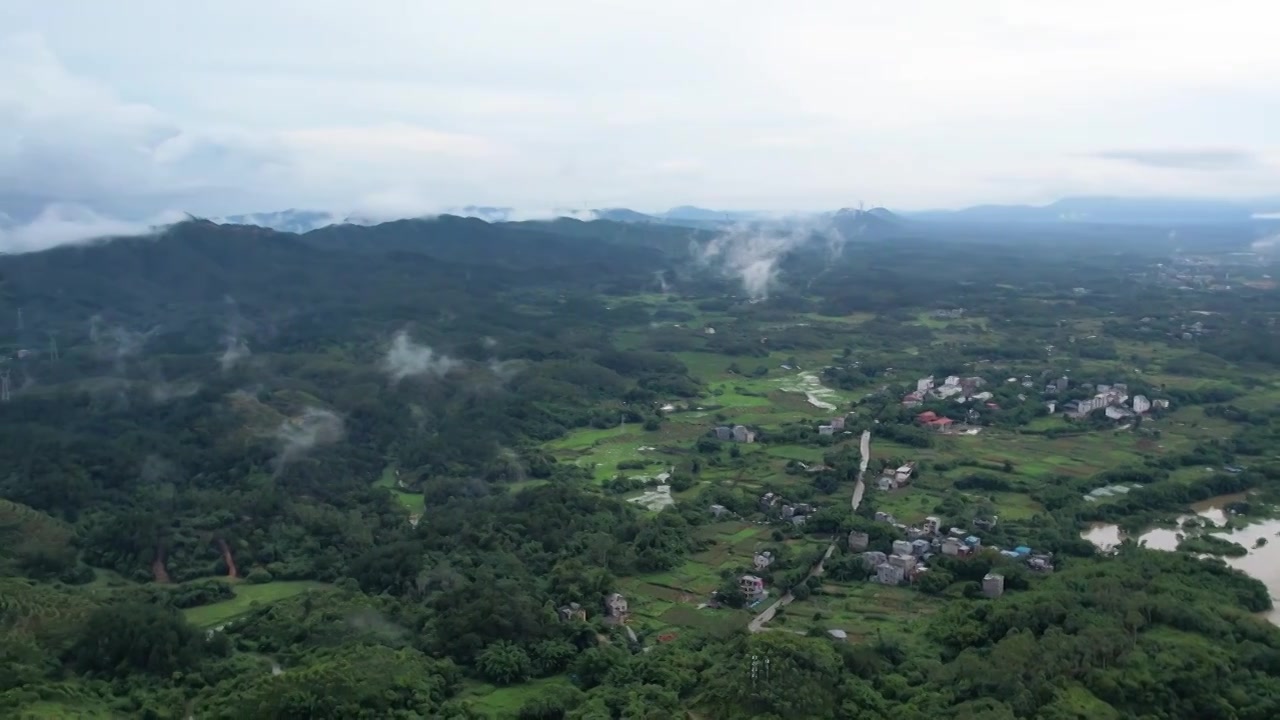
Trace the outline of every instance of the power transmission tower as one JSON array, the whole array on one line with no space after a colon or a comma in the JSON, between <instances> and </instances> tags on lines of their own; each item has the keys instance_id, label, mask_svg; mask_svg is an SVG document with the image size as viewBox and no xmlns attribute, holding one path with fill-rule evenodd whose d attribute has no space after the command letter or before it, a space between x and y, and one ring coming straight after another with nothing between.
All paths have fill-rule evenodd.
<instances>
[{"instance_id":1,"label":"power transmission tower","mask_svg":"<svg viewBox=\"0 0 1280 720\"><path fill-rule=\"evenodd\" d=\"M54 333L51 331L48 333L50 341L50 353L52 361L57 361L59 358L56 337Z\"/></svg>"},{"instance_id":2,"label":"power transmission tower","mask_svg":"<svg viewBox=\"0 0 1280 720\"><path fill-rule=\"evenodd\" d=\"M11 398L10 383L10 370L6 368L0 371L0 403L5 403L9 402Z\"/></svg>"},{"instance_id":3,"label":"power transmission tower","mask_svg":"<svg viewBox=\"0 0 1280 720\"><path fill-rule=\"evenodd\" d=\"M18 307L17 312L17 331L24 331L24 321L22 309Z\"/></svg>"}]
</instances>

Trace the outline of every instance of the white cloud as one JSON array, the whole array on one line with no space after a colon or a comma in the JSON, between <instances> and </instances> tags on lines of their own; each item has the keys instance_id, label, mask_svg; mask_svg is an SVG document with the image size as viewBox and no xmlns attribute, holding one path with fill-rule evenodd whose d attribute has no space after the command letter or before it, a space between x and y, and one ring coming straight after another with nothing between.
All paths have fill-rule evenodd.
<instances>
[{"instance_id":1,"label":"white cloud","mask_svg":"<svg viewBox=\"0 0 1280 720\"><path fill-rule=\"evenodd\" d=\"M315 447L335 443L341 440L345 434L343 418L324 408L306 407L300 415L286 419L276 428L274 436L279 446L279 452L275 459L277 473L282 472L287 465L305 456Z\"/></svg>"},{"instance_id":2,"label":"white cloud","mask_svg":"<svg viewBox=\"0 0 1280 720\"><path fill-rule=\"evenodd\" d=\"M448 356L437 353L430 347L415 343L406 332L401 331L395 335L391 346L384 357L382 365L395 384L406 378L416 376L442 377L462 363Z\"/></svg>"},{"instance_id":3,"label":"white cloud","mask_svg":"<svg viewBox=\"0 0 1280 720\"><path fill-rule=\"evenodd\" d=\"M105 217L82 206L57 203L45 206L38 216L28 223L6 227L0 224L0 253L19 253L36 251L60 245L84 242L100 238L145 235L182 219L182 213L165 213L142 222L126 221Z\"/></svg>"},{"instance_id":4,"label":"white cloud","mask_svg":"<svg viewBox=\"0 0 1280 720\"><path fill-rule=\"evenodd\" d=\"M646 3L644 11L590 0L562 0L550 8L484 0L439 0L373 13L356 1L195 4L135 0L126 7L89 3L70 8L40 0L10 0L0 7L0 26L19 34L0 41L0 211L26 223L51 201L80 203L105 216L137 219L175 208L211 216L286 208L423 214L472 204L534 208L627 206L650 211L685 203L729 207L828 209L858 201L902 207L1045 200L1069 193L1181 193L1219 196L1267 194L1280 184L1280 126L1265 121L1280 112L1273 84L1280 67L1269 3L1241 0L1204 9L1145 0L1117 4L1091 0L1061 5L982 0L966 3L922 0L905 7L825 1L787 7L763 0ZM1159 160L1219 146L1259 161L1185 167ZM1149 162L1103 161L1107 151Z\"/></svg>"}]
</instances>

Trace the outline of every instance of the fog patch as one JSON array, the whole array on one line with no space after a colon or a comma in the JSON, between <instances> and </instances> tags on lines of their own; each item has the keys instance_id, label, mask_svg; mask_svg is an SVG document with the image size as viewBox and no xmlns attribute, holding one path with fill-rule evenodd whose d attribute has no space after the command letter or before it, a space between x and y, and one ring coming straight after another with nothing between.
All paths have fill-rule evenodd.
<instances>
[{"instance_id":1,"label":"fog patch","mask_svg":"<svg viewBox=\"0 0 1280 720\"><path fill-rule=\"evenodd\" d=\"M276 459L277 472L281 471L289 464L303 457L316 447L337 442L343 438L345 430L342 418L328 410L308 406L301 415L284 420L275 431L275 437L280 446L279 453Z\"/></svg>"},{"instance_id":2,"label":"fog patch","mask_svg":"<svg viewBox=\"0 0 1280 720\"><path fill-rule=\"evenodd\" d=\"M431 347L414 343L405 331L400 331L395 336L389 349L382 362L383 370L388 373L393 383L397 383L409 377L419 376L442 377L460 365L460 362L448 356L436 353Z\"/></svg>"},{"instance_id":3,"label":"fog patch","mask_svg":"<svg viewBox=\"0 0 1280 720\"><path fill-rule=\"evenodd\" d=\"M226 330L222 338L223 351L219 358L220 367L224 373L229 371L246 358L250 356L251 352L242 330L243 320L238 311L237 303L228 295L224 300L230 309L231 314L228 320Z\"/></svg>"}]
</instances>

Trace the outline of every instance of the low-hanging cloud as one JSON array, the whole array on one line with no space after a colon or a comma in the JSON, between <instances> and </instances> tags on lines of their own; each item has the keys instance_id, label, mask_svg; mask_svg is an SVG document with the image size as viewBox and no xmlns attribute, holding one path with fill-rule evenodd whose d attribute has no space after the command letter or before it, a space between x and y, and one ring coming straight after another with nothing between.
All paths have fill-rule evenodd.
<instances>
[{"instance_id":1,"label":"low-hanging cloud","mask_svg":"<svg viewBox=\"0 0 1280 720\"><path fill-rule=\"evenodd\" d=\"M277 472L281 471L289 464L303 457L316 447L338 442L344 437L345 431L343 419L329 410L313 407L306 407L300 416L287 419L280 424L275 432L275 437L279 444L279 452L276 459Z\"/></svg>"},{"instance_id":2,"label":"low-hanging cloud","mask_svg":"<svg viewBox=\"0 0 1280 720\"><path fill-rule=\"evenodd\" d=\"M116 372L124 372L126 360L141 354L147 342L162 329L157 325L146 331L133 331L119 325L106 325L98 314L90 318L89 337L99 357L113 362Z\"/></svg>"},{"instance_id":3,"label":"low-hanging cloud","mask_svg":"<svg viewBox=\"0 0 1280 720\"><path fill-rule=\"evenodd\" d=\"M219 358L220 366L223 372L227 372L234 368L238 363L251 355L250 349L247 342L243 337L241 327L243 322L234 299L227 295L225 301L229 308L231 313L227 323L227 327L222 339L223 351Z\"/></svg>"},{"instance_id":4,"label":"low-hanging cloud","mask_svg":"<svg viewBox=\"0 0 1280 720\"><path fill-rule=\"evenodd\" d=\"M1251 250L1258 253L1269 254L1267 255L1280 253L1280 233L1261 238L1255 241L1251 245Z\"/></svg>"},{"instance_id":5,"label":"low-hanging cloud","mask_svg":"<svg viewBox=\"0 0 1280 720\"><path fill-rule=\"evenodd\" d=\"M149 399L158 404L163 404L175 400L193 396L200 391L202 385L194 381L179 381L175 382L160 382L151 384L148 389Z\"/></svg>"},{"instance_id":6,"label":"low-hanging cloud","mask_svg":"<svg viewBox=\"0 0 1280 720\"><path fill-rule=\"evenodd\" d=\"M695 257L705 266L717 267L726 275L738 279L747 295L754 300L766 299L777 281L778 266L788 253L806 244L818 241L825 242L829 256L837 255L844 242L844 236L827 220L798 220L740 224L725 229L704 246L694 248Z\"/></svg>"},{"instance_id":7,"label":"low-hanging cloud","mask_svg":"<svg viewBox=\"0 0 1280 720\"><path fill-rule=\"evenodd\" d=\"M382 362L382 367L390 376L393 383L397 383L409 377L419 376L442 377L460 365L459 361L443 354L439 354L428 346L416 344L405 331L400 331L394 337L391 345Z\"/></svg>"},{"instance_id":8,"label":"low-hanging cloud","mask_svg":"<svg viewBox=\"0 0 1280 720\"><path fill-rule=\"evenodd\" d=\"M144 221L126 221L104 216L82 205L60 203L45 206L38 216L26 223L6 225L0 221L0 253L17 254L39 251L62 245L77 244L118 237L153 235L161 232L168 226L183 219L183 214L178 212L165 212Z\"/></svg>"}]
</instances>

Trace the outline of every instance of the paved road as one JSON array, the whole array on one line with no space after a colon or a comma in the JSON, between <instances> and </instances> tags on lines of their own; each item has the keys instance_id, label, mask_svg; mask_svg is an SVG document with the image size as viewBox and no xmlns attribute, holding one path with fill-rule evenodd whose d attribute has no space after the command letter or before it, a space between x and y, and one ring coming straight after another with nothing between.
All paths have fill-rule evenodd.
<instances>
[{"instance_id":1,"label":"paved road","mask_svg":"<svg viewBox=\"0 0 1280 720\"><path fill-rule=\"evenodd\" d=\"M870 454L870 430L863 432L860 445L861 459L860 467L851 501L851 509L856 510L861 503L865 490L864 476L869 462ZM756 633L766 629L765 625L773 619L778 609L790 604L795 599L789 591L757 615L749 624L749 632ZM821 575L825 561L832 555L841 537L838 533L833 539L822 557L809 572L808 577Z\"/></svg>"}]
</instances>

